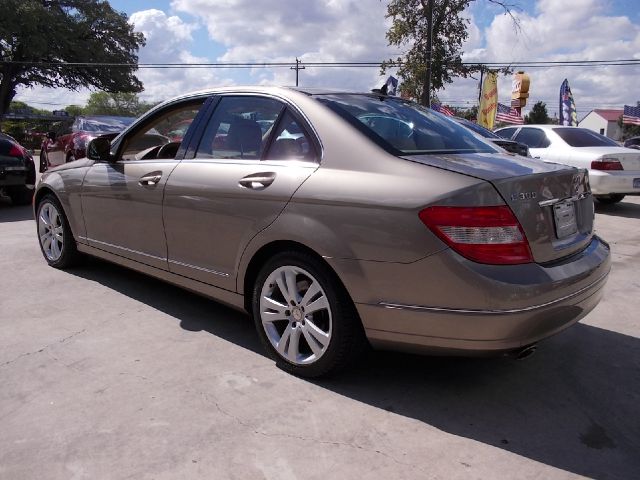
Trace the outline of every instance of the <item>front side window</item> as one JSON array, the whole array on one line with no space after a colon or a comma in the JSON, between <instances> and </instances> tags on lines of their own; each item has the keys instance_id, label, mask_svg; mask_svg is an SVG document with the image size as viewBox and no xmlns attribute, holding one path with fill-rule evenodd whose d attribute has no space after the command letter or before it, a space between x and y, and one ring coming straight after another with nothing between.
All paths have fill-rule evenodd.
<instances>
[{"instance_id":1,"label":"front side window","mask_svg":"<svg viewBox=\"0 0 640 480\"><path fill-rule=\"evenodd\" d=\"M284 106L281 102L268 98L245 96L229 96L221 99L208 123L197 150L196 158L237 159L260 159L268 139L273 129L277 119Z\"/></svg>"},{"instance_id":2,"label":"front side window","mask_svg":"<svg viewBox=\"0 0 640 480\"><path fill-rule=\"evenodd\" d=\"M315 97L319 101L346 120L380 146L393 154L463 153L497 153L497 149L482 140L464 127L442 115L414 103L397 98L372 95L344 94L323 94Z\"/></svg>"},{"instance_id":3,"label":"front side window","mask_svg":"<svg viewBox=\"0 0 640 480\"><path fill-rule=\"evenodd\" d=\"M175 157L180 147L187 128L195 118L204 102L204 98L169 107L153 116L152 119L139 128L131 135L124 139L124 144L122 156L122 160L128 161L132 160L171 159Z\"/></svg>"},{"instance_id":4,"label":"front side window","mask_svg":"<svg viewBox=\"0 0 640 480\"><path fill-rule=\"evenodd\" d=\"M590 130L582 128L559 127L561 128L554 128L554 132L558 134L569 146L576 147L582 147L619 146L616 142L604 136Z\"/></svg>"},{"instance_id":5,"label":"front side window","mask_svg":"<svg viewBox=\"0 0 640 480\"><path fill-rule=\"evenodd\" d=\"M511 138L517 129L517 127L508 127L499 130L495 132L497 135L505 139L511 139Z\"/></svg>"}]
</instances>

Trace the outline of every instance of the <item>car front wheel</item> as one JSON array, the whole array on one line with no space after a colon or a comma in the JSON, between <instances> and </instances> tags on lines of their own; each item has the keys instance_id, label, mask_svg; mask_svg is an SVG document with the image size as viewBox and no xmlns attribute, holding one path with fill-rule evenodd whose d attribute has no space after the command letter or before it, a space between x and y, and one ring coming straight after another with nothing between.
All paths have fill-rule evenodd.
<instances>
[{"instance_id":1,"label":"car front wheel","mask_svg":"<svg viewBox=\"0 0 640 480\"><path fill-rule=\"evenodd\" d=\"M53 267L61 269L67 268L76 263L79 257L75 242L66 217L62 208L58 200L53 195L48 194L40 201L37 211L37 225L39 242L41 250L48 264Z\"/></svg>"},{"instance_id":2,"label":"car front wheel","mask_svg":"<svg viewBox=\"0 0 640 480\"><path fill-rule=\"evenodd\" d=\"M343 368L358 352L365 341L360 322L351 300L333 272L316 257L302 252L288 252L276 255L262 269L257 278L253 292L253 315L260 338L272 357L283 370L304 377L316 377L331 374Z\"/></svg>"}]
</instances>

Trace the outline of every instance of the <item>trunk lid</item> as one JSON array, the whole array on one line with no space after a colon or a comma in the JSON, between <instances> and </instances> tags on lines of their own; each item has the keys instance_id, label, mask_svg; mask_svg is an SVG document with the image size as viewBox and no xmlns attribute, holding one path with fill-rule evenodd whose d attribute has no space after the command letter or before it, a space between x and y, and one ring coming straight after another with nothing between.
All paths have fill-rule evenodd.
<instances>
[{"instance_id":1,"label":"trunk lid","mask_svg":"<svg viewBox=\"0 0 640 480\"><path fill-rule=\"evenodd\" d=\"M581 250L591 241L594 215L593 200L590 193L587 170L562 165L546 163L537 160L500 154L462 154L458 155L420 155L404 157L409 160L486 180L491 183L514 213L521 225L528 240L534 259L538 263L552 262Z\"/></svg>"},{"instance_id":2,"label":"trunk lid","mask_svg":"<svg viewBox=\"0 0 640 480\"><path fill-rule=\"evenodd\" d=\"M598 158L602 158L617 159L621 164L625 171L640 171L640 151L632 149L620 147L621 148L609 147L595 147L587 149L597 154Z\"/></svg>"}]
</instances>

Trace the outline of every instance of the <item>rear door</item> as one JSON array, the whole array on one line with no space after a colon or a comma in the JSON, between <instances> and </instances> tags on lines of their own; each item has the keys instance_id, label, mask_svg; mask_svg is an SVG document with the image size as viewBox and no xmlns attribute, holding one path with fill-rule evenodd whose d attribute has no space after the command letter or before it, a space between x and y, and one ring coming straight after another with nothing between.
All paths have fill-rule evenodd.
<instances>
[{"instance_id":1,"label":"rear door","mask_svg":"<svg viewBox=\"0 0 640 480\"><path fill-rule=\"evenodd\" d=\"M236 266L245 247L254 236L274 221L298 188L318 167L319 145L297 113L280 100L264 96L231 94L221 97L192 155L188 155L174 170L165 189L164 208L164 219L170 271L229 290L235 290Z\"/></svg>"},{"instance_id":2,"label":"rear door","mask_svg":"<svg viewBox=\"0 0 640 480\"><path fill-rule=\"evenodd\" d=\"M162 202L167 181L183 154L181 141L172 141L168 135L177 123L194 120L206 99L202 98L174 103L162 109L119 139L115 145L117 161L96 163L89 170L84 179L81 199L88 243L92 246L141 263L167 270L167 249L164 231Z\"/></svg>"}]
</instances>

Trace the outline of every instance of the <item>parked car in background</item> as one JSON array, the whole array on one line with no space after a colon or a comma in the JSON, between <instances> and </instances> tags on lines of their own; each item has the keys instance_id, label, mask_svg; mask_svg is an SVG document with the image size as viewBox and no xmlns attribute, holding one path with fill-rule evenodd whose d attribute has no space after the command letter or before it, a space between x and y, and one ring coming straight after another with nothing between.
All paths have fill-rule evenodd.
<instances>
[{"instance_id":1,"label":"parked car in background","mask_svg":"<svg viewBox=\"0 0 640 480\"><path fill-rule=\"evenodd\" d=\"M113 140L101 136L89 143L87 158L44 173L34 202L40 246L46 262L54 268L66 268L78 260L78 253L90 254L195 291L252 314L264 347L283 369L298 375L313 377L331 373L345 366L368 340L374 347L469 355L479 353L529 355L535 343L570 326L592 310L600 300L610 267L609 246L593 233L594 213L586 170L508 154L452 120L409 101L389 96L271 87L229 87L181 96L153 108ZM193 119L181 140L141 149L140 139L176 119ZM264 131L258 120L271 120L273 125Z\"/></svg>"},{"instance_id":2,"label":"parked car in background","mask_svg":"<svg viewBox=\"0 0 640 480\"><path fill-rule=\"evenodd\" d=\"M48 168L66 163L84 157L86 153L86 146L90 140L104 134L116 134L120 132L134 121L136 117L110 116L79 116L73 122L61 121L56 128L47 134L42 143L40 155L40 172L44 172Z\"/></svg>"},{"instance_id":3,"label":"parked car in background","mask_svg":"<svg viewBox=\"0 0 640 480\"><path fill-rule=\"evenodd\" d=\"M511 153L527 157L530 157L528 146L522 143L506 139L476 123L460 117L452 117L455 121L468 128L477 134L506 150Z\"/></svg>"},{"instance_id":4,"label":"parked car in background","mask_svg":"<svg viewBox=\"0 0 640 480\"><path fill-rule=\"evenodd\" d=\"M610 204L619 202L627 195L640 195L640 154L638 150L622 147L609 138L585 128L554 125L523 125L525 126L499 128L495 133L503 137L527 144L532 156L548 162L559 163L589 170L589 179L594 197L602 203Z\"/></svg>"},{"instance_id":5,"label":"parked car in background","mask_svg":"<svg viewBox=\"0 0 640 480\"><path fill-rule=\"evenodd\" d=\"M21 145L12 137L4 133L0 133L0 189L11 199L13 204L18 205L30 204L32 200L34 192L36 175L34 161L31 153Z\"/></svg>"},{"instance_id":6,"label":"parked car in background","mask_svg":"<svg viewBox=\"0 0 640 480\"><path fill-rule=\"evenodd\" d=\"M624 141L624 147L636 149L640 149L640 136L635 136L637 137L632 137Z\"/></svg>"}]
</instances>

